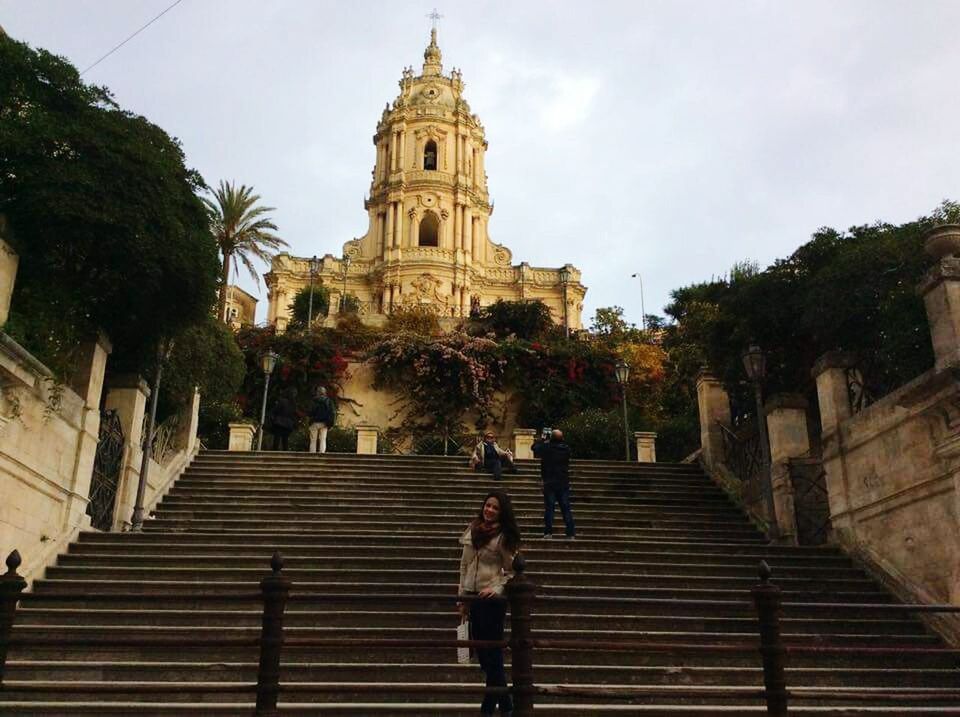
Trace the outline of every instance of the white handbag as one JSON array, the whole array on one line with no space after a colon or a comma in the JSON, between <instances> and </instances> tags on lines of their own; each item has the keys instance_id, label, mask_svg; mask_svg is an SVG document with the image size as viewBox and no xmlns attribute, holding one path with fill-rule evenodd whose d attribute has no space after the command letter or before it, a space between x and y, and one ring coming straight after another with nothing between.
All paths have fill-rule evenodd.
<instances>
[{"instance_id":1,"label":"white handbag","mask_svg":"<svg viewBox=\"0 0 960 717\"><path fill-rule=\"evenodd\" d=\"M457 647L457 660L458 664L467 664L471 663L471 649L468 647ZM470 639L470 624L468 620L464 620L457 628L457 640L461 641Z\"/></svg>"}]
</instances>

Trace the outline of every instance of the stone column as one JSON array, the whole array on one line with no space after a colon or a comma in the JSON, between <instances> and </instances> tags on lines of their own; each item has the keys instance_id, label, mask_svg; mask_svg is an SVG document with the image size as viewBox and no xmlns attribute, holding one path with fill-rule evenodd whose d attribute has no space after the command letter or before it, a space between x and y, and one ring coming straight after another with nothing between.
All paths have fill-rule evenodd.
<instances>
[{"instance_id":1,"label":"stone column","mask_svg":"<svg viewBox=\"0 0 960 717\"><path fill-rule=\"evenodd\" d=\"M463 226L463 208L460 203L455 204L454 225L454 236L453 249L455 250L461 248L462 244Z\"/></svg>"},{"instance_id":2,"label":"stone column","mask_svg":"<svg viewBox=\"0 0 960 717\"><path fill-rule=\"evenodd\" d=\"M730 428L731 418L729 396L717 378L704 369L697 377L697 393L703 462L710 469L723 462L724 456L722 431L719 424Z\"/></svg>"},{"instance_id":3,"label":"stone column","mask_svg":"<svg viewBox=\"0 0 960 717\"><path fill-rule=\"evenodd\" d=\"M124 458L121 470L113 521L116 530L129 525L135 502L140 473L143 437L142 432L144 415L150 390L145 380L136 374L124 374L110 378L105 401L106 410L116 410L125 439Z\"/></svg>"},{"instance_id":4,"label":"stone column","mask_svg":"<svg viewBox=\"0 0 960 717\"><path fill-rule=\"evenodd\" d=\"M403 224L402 202L399 201L395 203L396 216L394 223L394 231L393 246L398 249L401 245L402 230Z\"/></svg>"},{"instance_id":5,"label":"stone column","mask_svg":"<svg viewBox=\"0 0 960 717\"><path fill-rule=\"evenodd\" d=\"M385 238L384 242L385 246L385 255L389 249L393 248L393 233L394 217L395 215L393 202L388 202L385 220Z\"/></svg>"},{"instance_id":6,"label":"stone column","mask_svg":"<svg viewBox=\"0 0 960 717\"><path fill-rule=\"evenodd\" d=\"M409 227L408 246L413 247L418 246L418 230L419 222L413 209L411 210L409 218Z\"/></svg>"},{"instance_id":7,"label":"stone column","mask_svg":"<svg viewBox=\"0 0 960 717\"><path fill-rule=\"evenodd\" d=\"M399 167L398 167L402 172L405 168L406 148L406 134L405 130L400 130L400 140Z\"/></svg>"},{"instance_id":8,"label":"stone column","mask_svg":"<svg viewBox=\"0 0 960 717\"><path fill-rule=\"evenodd\" d=\"M777 522L781 542L797 545L797 529L793 487L790 472L790 459L807 456L810 451L806 411L809 403L801 394L776 394L767 401L765 408L771 459L770 473Z\"/></svg>"},{"instance_id":9,"label":"stone column","mask_svg":"<svg viewBox=\"0 0 960 717\"><path fill-rule=\"evenodd\" d=\"M470 208L465 206L464 209L462 246L464 253L471 253L472 245L472 225L473 223L472 212Z\"/></svg>"},{"instance_id":10,"label":"stone column","mask_svg":"<svg viewBox=\"0 0 960 717\"><path fill-rule=\"evenodd\" d=\"M640 462L652 463L656 462L656 454L655 443L657 432L634 432L635 441L637 453L637 461Z\"/></svg>"},{"instance_id":11,"label":"stone column","mask_svg":"<svg viewBox=\"0 0 960 717\"><path fill-rule=\"evenodd\" d=\"M251 424L247 423L236 423L232 422L228 424L229 428L229 436L228 451L250 451L252 447L252 442L255 431L255 427Z\"/></svg>"},{"instance_id":12,"label":"stone column","mask_svg":"<svg viewBox=\"0 0 960 717\"><path fill-rule=\"evenodd\" d=\"M917 289L923 297L928 319L935 358L935 369L941 370L950 365L960 364L960 225L952 224L934 228L927 235L924 248L937 262L927 273Z\"/></svg>"},{"instance_id":13,"label":"stone column","mask_svg":"<svg viewBox=\"0 0 960 717\"><path fill-rule=\"evenodd\" d=\"M359 424L356 426L357 436L357 454L375 455L377 453L378 433L378 427L367 424Z\"/></svg>"},{"instance_id":14,"label":"stone column","mask_svg":"<svg viewBox=\"0 0 960 717\"><path fill-rule=\"evenodd\" d=\"M531 459L534 457L532 451L532 446L536 433L535 429L518 428L513 430L514 442L514 457L517 459Z\"/></svg>"}]
</instances>

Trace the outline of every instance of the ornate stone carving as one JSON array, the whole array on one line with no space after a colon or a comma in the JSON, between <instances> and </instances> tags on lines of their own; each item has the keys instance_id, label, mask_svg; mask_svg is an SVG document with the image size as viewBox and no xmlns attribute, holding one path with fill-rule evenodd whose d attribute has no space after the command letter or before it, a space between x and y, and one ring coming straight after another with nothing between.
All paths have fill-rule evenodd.
<instances>
[{"instance_id":1,"label":"ornate stone carving","mask_svg":"<svg viewBox=\"0 0 960 717\"><path fill-rule=\"evenodd\" d=\"M509 249L501 245L495 245L494 256L494 261L497 265L504 266L509 266L512 262L512 255Z\"/></svg>"}]
</instances>

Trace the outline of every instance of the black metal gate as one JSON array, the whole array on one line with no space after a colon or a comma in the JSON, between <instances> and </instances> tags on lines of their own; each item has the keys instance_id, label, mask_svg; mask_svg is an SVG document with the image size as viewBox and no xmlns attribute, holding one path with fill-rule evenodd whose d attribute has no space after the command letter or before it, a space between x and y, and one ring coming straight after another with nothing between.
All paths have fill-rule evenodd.
<instances>
[{"instance_id":1,"label":"black metal gate","mask_svg":"<svg viewBox=\"0 0 960 717\"><path fill-rule=\"evenodd\" d=\"M112 527L114 510L124 455L124 436L117 410L108 410L101 413L99 437L89 495L87 514L91 516L92 527L108 532Z\"/></svg>"}]
</instances>

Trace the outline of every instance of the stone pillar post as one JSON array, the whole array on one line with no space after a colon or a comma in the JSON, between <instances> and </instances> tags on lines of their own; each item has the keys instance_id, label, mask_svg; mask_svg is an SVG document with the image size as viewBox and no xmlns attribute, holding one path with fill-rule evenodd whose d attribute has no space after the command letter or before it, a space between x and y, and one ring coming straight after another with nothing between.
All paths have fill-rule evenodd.
<instances>
[{"instance_id":1,"label":"stone pillar post","mask_svg":"<svg viewBox=\"0 0 960 717\"><path fill-rule=\"evenodd\" d=\"M200 399L200 394L198 389L194 388L190 401L181 409L180 426L177 439L177 445L182 446L188 454L192 453L196 445Z\"/></svg>"},{"instance_id":2,"label":"stone pillar post","mask_svg":"<svg viewBox=\"0 0 960 717\"><path fill-rule=\"evenodd\" d=\"M831 351L824 354L815 362L811 373L816 382L822 430L824 437L835 432L840 423L849 418L852 414L847 377L847 372L856 366L855 355L849 352Z\"/></svg>"},{"instance_id":3,"label":"stone pillar post","mask_svg":"<svg viewBox=\"0 0 960 717\"><path fill-rule=\"evenodd\" d=\"M399 170L403 171L406 153L406 133L403 129L400 132L400 146L398 166Z\"/></svg>"},{"instance_id":4,"label":"stone pillar post","mask_svg":"<svg viewBox=\"0 0 960 717\"><path fill-rule=\"evenodd\" d=\"M536 433L535 429L518 428L513 430L514 442L514 457L517 459L531 459L534 457L532 451L532 446Z\"/></svg>"},{"instance_id":5,"label":"stone pillar post","mask_svg":"<svg viewBox=\"0 0 960 717\"><path fill-rule=\"evenodd\" d=\"M952 224L934 228L927 235L924 248L938 262L926 273L917 290L923 297L928 319L935 358L935 369L940 370L954 364L960 364L960 225Z\"/></svg>"},{"instance_id":6,"label":"stone pillar post","mask_svg":"<svg viewBox=\"0 0 960 717\"><path fill-rule=\"evenodd\" d=\"M9 315L10 304L18 267L19 257L6 242L0 239L0 326L6 323ZM0 215L0 237L5 230L2 225L6 222L4 218Z\"/></svg>"},{"instance_id":7,"label":"stone pillar post","mask_svg":"<svg viewBox=\"0 0 960 717\"><path fill-rule=\"evenodd\" d=\"M251 424L247 423L238 423L232 422L228 424L229 430L229 436L228 451L250 451L252 446L252 442L255 431L255 427Z\"/></svg>"},{"instance_id":8,"label":"stone pillar post","mask_svg":"<svg viewBox=\"0 0 960 717\"><path fill-rule=\"evenodd\" d=\"M129 525L133 510L139 480L142 457L143 429L143 419L150 390L145 380L136 374L126 374L113 377L109 383L104 406L108 410L116 410L125 440L124 458L121 471L113 523L116 530Z\"/></svg>"},{"instance_id":9,"label":"stone pillar post","mask_svg":"<svg viewBox=\"0 0 960 717\"><path fill-rule=\"evenodd\" d=\"M91 522L86 512L97 448L99 441L100 413L100 401L102 393L107 360L113 346L102 332L96 339L85 344L81 349L76 362L78 369L72 381L72 388L84 401L81 416L81 422L75 456L69 497L66 506L66 514L69 526L87 528Z\"/></svg>"},{"instance_id":10,"label":"stone pillar post","mask_svg":"<svg viewBox=\"0 0 960 717\"><path fill-rule=\"evenodd\" d=\"M720 424L730 428L731 418L729 396L716 377L704 369L697 377L697 393L703 462L710 469L723 462L723 438Z\"/></svg>"},{"instance_id":11,"label":"stone pillar post","mask_svg":"<svg viewBox=\"0 0 960 717\"><path fill-rule=\"evenodd\" d=\"M638 462L647 462L651 463L656 462L656 452L655 443L657 432L634 432L634 437L636 446Z\"/></svg>"},{"instance_id":12,"label":"stone pillar post","mask_svg":"<svg viewBox=\"0 0 960 717\"><path fill-rule=\"evenodd\" d=\"M781 542L797 545L797 530L793 488L790 472L790 459L808 455L810 450L806 411L809 402L801 395L793 394L776 394L767 401L765 408L771 459L771 480L777 521Z\"/></svg>"},{"instance_id":13,"label":"stone pillar post","mask_svg":"<svg viewBox=\"0 0 960 717\"><path fill-rule=\"evenodd\" d=\"M357 436L357 454L362 454L373 455L377 454L378 434L378 430L376 426L365 424L360 424L356 426Z\"/></svg>"}]
</instances>

